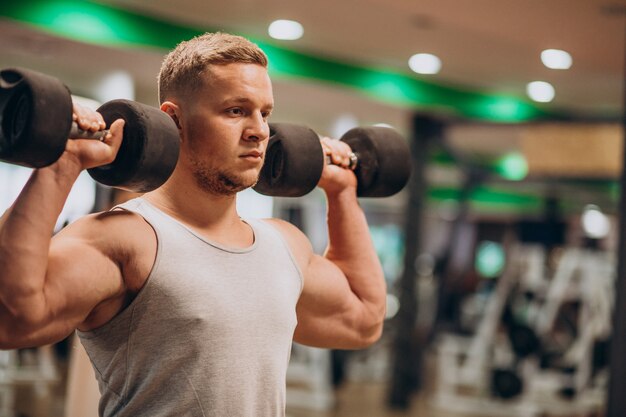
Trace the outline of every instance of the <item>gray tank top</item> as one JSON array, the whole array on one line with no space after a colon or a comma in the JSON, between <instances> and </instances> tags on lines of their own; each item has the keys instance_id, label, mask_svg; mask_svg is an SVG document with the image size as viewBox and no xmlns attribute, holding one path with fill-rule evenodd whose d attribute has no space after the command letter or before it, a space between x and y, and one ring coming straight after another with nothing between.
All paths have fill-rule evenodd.
<instances>
[{"instance_id":1,"label":"gray tank top","mask_svg":"<svg viewBox=\"0 0 626 417\"><path fill-rule=\"evenodd\" d=\"M92 331L78 333L94 367L101 394L99 414L106 417L163 417L167 416L220 417L245 417L284 416L287 366L296 322L296 304L302 289L302 275L280 232L262 220L247 220L254 232L254 245L244 249L227 248L206 239L140 198L123 204L121 208L140 214L155 230L158 242L156 260L146 283L131 304L105 325Z\"/></svg>"}]
</instances>

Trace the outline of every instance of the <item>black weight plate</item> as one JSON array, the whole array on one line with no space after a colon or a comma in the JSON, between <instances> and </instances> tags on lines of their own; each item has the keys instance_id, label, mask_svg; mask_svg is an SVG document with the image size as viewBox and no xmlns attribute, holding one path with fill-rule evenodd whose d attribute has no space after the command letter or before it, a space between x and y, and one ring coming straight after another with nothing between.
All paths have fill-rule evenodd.
<instances>
[{"instance_id":1,"label":"black weight plate","mask_svg":"<svg viewBox=\"0 0 626 417\"><path fill-rule=\"evenodd\" d=\"M541 343L534 330L525 324L518 323L514 323L510 325L509 324L507 333L511 344L512 349L518 358L524 358L532 354L539 353L541 348Z\"/></svg>"},{"instance_id":2,"label":"black weight plate","mask_svg":"<svg viewBox=\"0 0 626 417\"><path fill-rule=\"evenodd\" d=\"M409 178L411 170L410 152L406 140L392 128L373 126L371 127L360 127L352 129L342 136L341 140L349 145L358 158L358 162L355 172L358 180L357 195L361 197L387 197L399 192L406 184Z\"/></svg>"},{"instance_id":3,"label":"black weight plate","mask_svg":"<svg viewBox=\"0 0 626 417\"><path fill-rule=\"evenodd\" d=\"M515 371L510 369L494 369L492 373L491 384L491 391L496 397L504 399L511 399L521 394L523 389L523 383L521 379Z\"/></svg>"},{"instance_id":4,"label":"black weight plate","mask_svg":"<svg viewBox=\"0 0 626 417\"><path fill-rule=\"evenodd\" d=\"M129 100L114 100L104 104L98 109L108 126L116 120L122 118L125 122L122 144L115 160L110 164L94 168L88 170L90 175L97 181L103 184L135 192L148 192L161 186L171 175L176 165L178 159L180 143L180 136L176 125L169 115L159 109Z\"/></svg>"},{"instance_id":5,"label":"black weight plate","mask_svg":"<svg viewBox=\"0 0 626 417\"><path fill-rule=\"evenodd\" d=\"M273 196L294 197L302 196L313 190L320 180L324 165L324 155L318 135L308 127L283 123L271 123L270 128L270 137L263 167L260 174L259 180L254 187L255 191L265 195Z\"/></svg>"},{"instance_id":6,"label":"black weight plate","mask_svg":"<svg viewBox=\"0 0 626 417\"><path fill-rule=\"evenodd\" d=\"M0 71L0 160L33 168L48 166L58 160L64 151L72 121L72 102L70 93L66 86L57 79L44 74L21 68L12 68Z\"/></svg>"}]
</instances>

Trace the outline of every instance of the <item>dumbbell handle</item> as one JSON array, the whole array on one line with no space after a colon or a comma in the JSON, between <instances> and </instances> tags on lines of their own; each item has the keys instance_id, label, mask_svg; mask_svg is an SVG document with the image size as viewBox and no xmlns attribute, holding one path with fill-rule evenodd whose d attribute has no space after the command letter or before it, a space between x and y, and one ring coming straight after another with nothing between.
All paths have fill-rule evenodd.
<instances>
[{"instance_id":1,"label":"dumbbell handle","mask_svg":"<svg viewBox=\"0 0 626 417\"><path fill-rule=\"evenodd\" d=\"M76 122L72 122L71 128L69 134L69 139L95 139L103 141L105 137L109 130L102 130L96 131L84 130L80 128Z\"/></svg>"},{"instance_id":2,"label":"dumbbell handle","mask_svg":"<svg viewBox=\"0 0 626 417\"><path fill-rule=\"evenodd\" d=\"M354 152L350 152L349 156L350 162L348 168L351 170L355 170L358 164L358 157ZM325 159L326 165L328 165L333 164L330 155L325 155Z\"/></svg>"}]
</instances>

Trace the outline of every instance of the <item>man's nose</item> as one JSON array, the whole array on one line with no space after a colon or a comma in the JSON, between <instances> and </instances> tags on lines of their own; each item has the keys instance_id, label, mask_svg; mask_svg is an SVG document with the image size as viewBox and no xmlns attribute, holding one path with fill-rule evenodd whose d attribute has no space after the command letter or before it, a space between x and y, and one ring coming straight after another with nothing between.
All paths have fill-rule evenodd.
<instances>
[{"instance_id":1,"label":"man's nose","mask_svg":"<svg viewBox=\"0 0 626 417\"><path fill-rule=\"evenodd\" d=\"M266 118L259 114L251 118L249 125L244 132L244 139L257 142L265 140L269 137L269 126Z\"/></svg>"}]
</instances>

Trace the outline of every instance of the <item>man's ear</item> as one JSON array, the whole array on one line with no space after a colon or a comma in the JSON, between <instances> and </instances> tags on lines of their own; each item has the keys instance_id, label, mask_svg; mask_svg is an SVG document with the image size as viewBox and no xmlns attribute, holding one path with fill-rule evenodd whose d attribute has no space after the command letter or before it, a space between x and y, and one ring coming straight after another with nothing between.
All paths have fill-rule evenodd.
<instances>
[{"instance_id":1,"label":"man's ear","mask_svg":"<svg viewBox=\"0 0 626 417\"><path fill-rule=\"evenodd\" d=\"M174 121L178 129L181 130L181 126L179 118L179 114L180 110L177 104L174 103L170 101L166 101L161 104L160 109L168 114Z\"/></svg>"}]
</instances>

